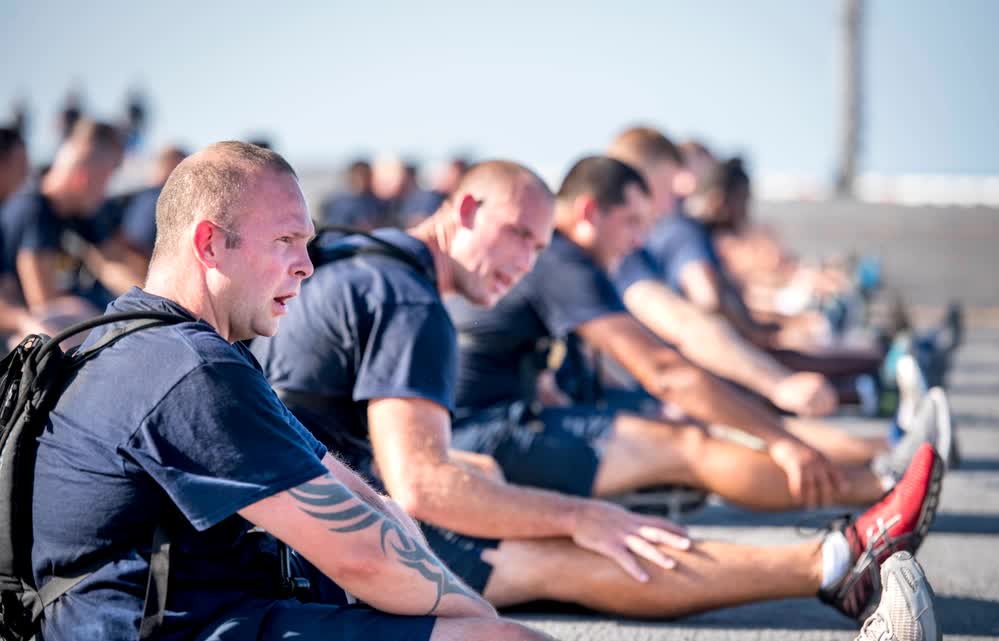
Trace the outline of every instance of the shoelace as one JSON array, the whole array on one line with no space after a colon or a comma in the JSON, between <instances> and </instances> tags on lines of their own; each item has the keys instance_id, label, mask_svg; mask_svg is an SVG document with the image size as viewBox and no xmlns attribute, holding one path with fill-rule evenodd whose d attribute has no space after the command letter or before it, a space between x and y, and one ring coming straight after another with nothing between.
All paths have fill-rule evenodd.
<instances>
[{"instance_id":1,"label":"shoelace","mask_svg":"<svg viewBox=\"0 0 999 641\"><path fill-rule=\"evenodd\" d=\"M901 537L891 537L888 533L889 529L901 520L901 514L896 514L886 522L882 517L878 517L874 526L867 527L866 534L867 542L864 551L858 557L854 565L854 571L860 572L862 568L874 560L878 555L875 549L877 545L878 541L883 541L883 546L889 548L899 541ZM877 549L878 553L883 547Z\"/></svg>"},{"instance_id":2,"label":"shoelace","mask_svg":"<svg viewBox=\"0 0 999 641\"><path fill-rule=\"evenodd\" d=\"M864 624L857 637L858 641L894 641L894 637L891 632L888 624L880 612L875 612Z\"/></svg>"}]
</instances>

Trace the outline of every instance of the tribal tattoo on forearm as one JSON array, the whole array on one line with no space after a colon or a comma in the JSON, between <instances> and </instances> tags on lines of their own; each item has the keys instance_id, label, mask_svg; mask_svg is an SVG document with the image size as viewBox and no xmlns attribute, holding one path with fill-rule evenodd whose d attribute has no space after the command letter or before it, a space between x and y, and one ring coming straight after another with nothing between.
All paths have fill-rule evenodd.
<instances>
[{"instance_id":1,"label":"tribal tattoo on forearm","mask_svg":"<svg viewBox=\"0 0 999 641\"><path fill-rule=\"evenodd\" d=\"M434 556L422 544L406 532L404 527L389 516L363 502L344 485L332 479L327 479L304 484L289 491L295 500L301 504L300 509L311 517L334 524L330 531L343 534L358 532L380 525L380 541L382 552L388 556L391 549L401 564L414 570L436 587L436 599L426 614L434 614L445 594L457 594L477 600L482 599L464 585Z\"/></svg>"}]
</instances>

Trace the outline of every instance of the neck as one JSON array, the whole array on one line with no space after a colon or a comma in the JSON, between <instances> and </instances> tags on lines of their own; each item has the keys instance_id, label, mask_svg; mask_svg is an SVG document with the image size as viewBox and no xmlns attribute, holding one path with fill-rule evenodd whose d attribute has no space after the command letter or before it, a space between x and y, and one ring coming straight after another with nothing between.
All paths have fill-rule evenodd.
<instances>
[{"instance_id":1,"label":"neck","mask_svg":"<svg viewBox=\"0 0 999 641\"><path fill-rule=\"evenodd\" d=\"M187 310L196 318L208 323L228 342L235 342L231 337L225 315L215 306L202 272L197 265L190 265L183 268L167 269L160 269L151 264L144 289L148 293L176 302ZM193 278L192 273L198 276Z\"/></svg>"},{"instance_id":2,"label":"neck","mask_svg":"<svg viewBox=\"0 0 999 641\"><path fill-rule=\"evenodd\" d=\"M444 211L440 211L406 232L424 243L428 248L432 256L437 280L438 291L443 295L455 292L456 287L454 263L450 255L450 250L457 228L457 222Z\"/></svg>"}]
</instances>

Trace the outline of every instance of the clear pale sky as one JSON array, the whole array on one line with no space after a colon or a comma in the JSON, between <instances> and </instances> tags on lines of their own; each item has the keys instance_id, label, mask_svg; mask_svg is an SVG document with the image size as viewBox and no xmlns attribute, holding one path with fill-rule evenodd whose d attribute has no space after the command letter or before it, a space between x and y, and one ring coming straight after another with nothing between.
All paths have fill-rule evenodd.
<instances>
[{"instance_id":1,"label":"clear pale sky","mask_svg":"<svg viewBox=\"0 0 999 641\"><path fill-rule=\"evenodd\" d=\"M68 87L81 87L91 113L106 117L119 115L127 88L141 86L152 101L151 145L176 140L195 147L220 139L266 133L297 163L331 162L358 152L396 151L429 159L468 149L478 156L507 156L547 169L565 167L581 153L600 150L620 127L637 121L656 124L677 138L699 136L726 152L745 152L758 170L795 170L830 178L835 167L838 118L838 0L728 0L573 2L362 1L282 3L252 0L225 2L174 0L168 2L0 0L0 119L15 96L27 98L32 109L31 141L36 161L52 151L54 115ZM869 0L866 25L866 123L861 169L881 172L999 174L999 0Z\"/></svg>"}]
</instances>

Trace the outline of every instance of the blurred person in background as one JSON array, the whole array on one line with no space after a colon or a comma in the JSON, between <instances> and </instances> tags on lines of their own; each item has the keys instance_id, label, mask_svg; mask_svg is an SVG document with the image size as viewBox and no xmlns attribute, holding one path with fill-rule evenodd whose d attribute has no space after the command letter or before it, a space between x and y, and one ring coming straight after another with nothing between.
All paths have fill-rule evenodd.
<instances>
[{"instance_id":1,"label":"blurred person in background","mask_svg":"<svg viewBox=\"0 0 999 641\"><path fill-rule=\"evenodd\" d=\"M29 160L26 146L20 130L16 127L1 127L0 132L0 207L20 188L27 178L29 173Z\"/></svg>"},{"instance_id":2,"label":"blurred person in background","mask_svg":"<svg viewBox=\"0 0 999 641\"><path fill-rule=\"evenodd\" d=\"M0 345L9 346L8 341L16 342L26 334L47 331L46 327L28 311L19 294L16 276L7 261L0 260ZM26 145L18 130L13 127L0 128L0 212L5 203L27 179L29 171L29 162ZM0 228L0 247L3 246L2 226Z\"/></svg>"},{"instance_id":3,"label":"blurred person in background","mask_svg":"<svg viewBox=\"0 0 999 641\"><path fill-rule=\"evenodd\" d=\"M172 171L188 154L179 147L170 145L160 150L151 168L149 186L133 194L129 199L122 214L121 223L122 237L129 246L148 260L152 253L156 234L155 217L157 200L162 189Z\"/></svg>"},{"instance_id":4,"label":"blurred person in background","mask_svg":"<svg viewBox=\"0 0 999 641\"><path fill-rule=\"evenodd\" d=\"M83 105L83 100L81 94L78 90L74 89L67 93L57 117L55 124L58 136L60 141L65 141L71 134L76 124L84 114Z\"/></svg>"},{"instance_id":5,"label":"blurred person in background","mask_svg":"<svg viewBox=\"0 0 999 641\"><path fill-rule=\"evenodd\" d=\"M320 222L325 225L343 225L362 230L371 230L384 223L386 212L386 204L375 195L373 184L373 172L371 164L366 159L357 159L348 166L345 177L346 191L333 193L320 206Z\"/></svg>"},{"instance_id":6,"label":"blurred person in background","mask_svg":"<svg viewBox=\"0 0 999 641\"><path fill-rule=\"evenodd\" d=\"M460 157L455 157L448 160L434 170L431 179L431 189L416 188L408 194L403 202L400 213L403 220L403 226L407 228L417 224L434 213L457 186L468 169L467 161Z\"/></svg>"},{"instance_id":7,"label":"blurred person in background","mask_svg":"<svg viewBox=\"0 0 999 641\"><path fill-rule=\"evenodd\" d=\"M755 392L783 411L805 416L818 416L832 413L837 407L837 396L829 381L819 374L792 371L747 339L725 318L702 309L664 282L661 271L654 269L655 261L644 248L625 259L614 275L617 286L629 311L664 341L677 346L684 355L703 368ZM687 168L679 150L662 133L650 128L632 128L619 135L610 146L609 155L631 165L643 173L651 193L651 210L653 221L645 237L645 243L663 240L657 236L656 221L672 208L676 208L680 196L672 190L675 184L684 180L696 180L698 173ZM682 269L685 262L711 255L705 235L702 241L675 248L668 242L663 243L675 254L671 257Z\"/></svg>"},{"instance_id":8,"label":"blurred person in background","mask_svg":"<svg viewBox=\"0 0 999 641\"><path fill-rule=\"evenodd\" d=\"M123 146L120 132L111 125L81 118L58 151L49 171L37 181L32 181L8 200L0 214L3 245L2 260L6 271L15 273L18 283L18 302L23 302L33 314L49 316L56 305L61 311L56 315L75 317L92 314L95 308L75 298L83 293L78 277L80 264L84 265L109 291L120 293L143 281L146 262L134 259L126 244L95 216L104 201L107 184L122 158Z\"/></svg>"}]
</instances>

